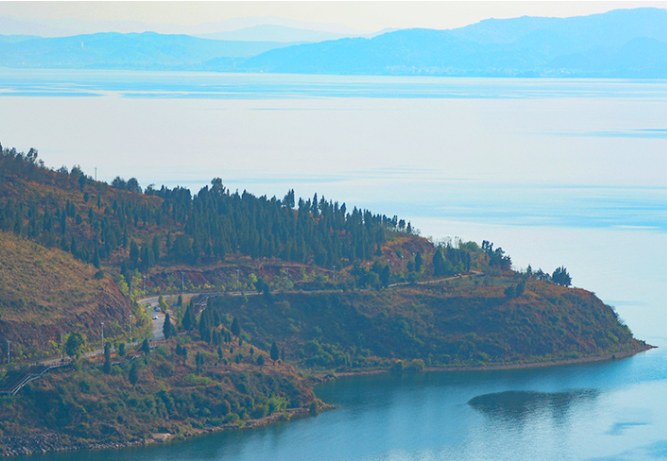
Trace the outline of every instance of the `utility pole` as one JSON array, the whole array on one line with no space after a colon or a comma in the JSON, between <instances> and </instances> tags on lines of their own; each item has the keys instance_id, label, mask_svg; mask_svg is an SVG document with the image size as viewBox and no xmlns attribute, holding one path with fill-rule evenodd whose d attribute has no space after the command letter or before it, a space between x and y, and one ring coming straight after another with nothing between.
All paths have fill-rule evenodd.
<instances>
[{"instance_id":1,"label":"utility pole","mask_svg":"<svg viewBox=\"0 0 667 461\"><path fill-rule=\"evenodd\" d=\"M105 323L103 322L101 322L101 335L102 345L102 349L104 349L104 327Z\"/></svg>"},{"instance_id":2,"label":"utility pole","mask_svg":"<svg viewBox=\"0 0 667 461\"><path fill-rule=\"evenodd\" d=\"M12 341L8 340L6 340L7 344L7 362L9 365L10 361L10 349Z\"/></svg>"},{"instance_id":3,"label":"utility pole","mask_svg":"<svg viewBox=\"0 0 667 461\"><path fill-rule=\"evenodd\" d=\"M94 168L95 172L95 181L97 181L97 167Z\"/></svg>"}]
</instances>

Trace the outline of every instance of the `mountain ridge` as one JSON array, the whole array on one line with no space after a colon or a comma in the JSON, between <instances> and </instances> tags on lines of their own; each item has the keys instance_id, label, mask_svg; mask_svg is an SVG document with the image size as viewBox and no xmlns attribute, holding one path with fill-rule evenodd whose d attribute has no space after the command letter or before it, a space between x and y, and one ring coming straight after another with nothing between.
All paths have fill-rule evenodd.
<instances>
[{"instance_id":1,"label":"mountain ridge","mask_svg":"<svg viewBox=\"0 0 667 461\"><path fill-rule=\"evenodd\" d=\"M362 37L344 38L307 43L237 41L222 41L182 35L165 35L152 32L123 34L105 33L67 37L30 39L5 37L0 41L0 64L5 67L44 68L159 70L355 75L413 75L501 77L598 77L621 78L667 78L667 51L661 44L667 44L667 10L656 8L638 8L612 11L596 15L561 18L524 17L509 19L490 19L458 29L445 30L425 29L406 29Z\"/></svg>"}]
</instances>

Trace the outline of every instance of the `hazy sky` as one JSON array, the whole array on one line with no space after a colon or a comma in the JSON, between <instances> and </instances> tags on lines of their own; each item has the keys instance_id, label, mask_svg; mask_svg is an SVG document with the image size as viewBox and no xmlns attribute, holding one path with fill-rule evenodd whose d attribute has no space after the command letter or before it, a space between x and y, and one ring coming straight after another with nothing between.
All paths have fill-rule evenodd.
<instances>
[{"instance_id":1,"label":"hazy sky","mask_svg":"<svg viewBox=\"0 0 667 461\"><path fill-rule=\"evenodd\" d=\"M122 21L132 20L151 23L192 25L250 16L273 16L296 20L320 23L339 24L365 31L375 31L387 28L399 28L422 27L443 29L459 27L488 18L507 18L525 15L566 17L599 13L619 8L631 8L643 6L667 8L667 2L647 2L641 1L607 2L603 1L587 2L392 2L377 1L367 2L322 2L316 1L294 2L123 2L11 2L1 1L0 6L0 16L12 16L19 19L34 20L60 20L64 19Z\"/></svg>"}]
</instances>

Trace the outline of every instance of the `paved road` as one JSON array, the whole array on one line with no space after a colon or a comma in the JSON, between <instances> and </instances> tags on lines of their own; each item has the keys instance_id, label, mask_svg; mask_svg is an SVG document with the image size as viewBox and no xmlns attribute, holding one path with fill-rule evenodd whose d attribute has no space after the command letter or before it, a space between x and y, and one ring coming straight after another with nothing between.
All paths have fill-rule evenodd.
<instances>
[{"instance_id":1,"label":"paved road","mask_svg":"<svg viewBox=\"0 0 667 461\"><path fill-rule=\"evenodd\" d=\"M147 306L147 312L152 320L152 340L161 341L165 339L163 331L165 318L165 314L160 311L155 311L154 308L159 305L159 296L154 296L136 300L140 305ZM425 284L435 284L459 278L479 276L484 274L478 271L471 271L467 274L459 274L452 276L431 280L416 282L402 282L389 285L389 287L403 286L415 283L420 285ZM219 292L209 293L205 292L197 293L186 293L182 294L183 301L186 302L193 298L201 295L216 296L226 295L231 296L255 296L261 294L255 291L245 292ZM42 365L50 366L61 362L61 358L54 358L38 362ZM104 349L97 349L83 354L83 357L93 357L104 353ZM169 295L164 298L169 303L173 303L177 299L178 295ZM330 292L330 290L317 290L304 293L314 294ZM126 345L133 346L139 343L133 342ZM288 291L284 293L298 293L295 291Z\"/></svg>"},{"instance_id":2,"label":"paved road","mask_svg":"<svg viewBox=\"0 0 667 461\"><path fill-rule=\"evenodd\" d=\"M149 306L146 311L152 320L152 340L165 340L163 330L165 318L165 314L160 311L155 311L155 307L159 306L159 296L154 297L139 299L138 303L143 306Z\"/></svg>"},{"instance_id":3,"label":"paved road","mask_svg":"<svg viewBox=\"0 0 667 461\"><path fill-rule=\"evenodd\" d=\"M165 339L164 336L163 330L165 315L161 312L154 311L154 307L158 306L159 296L154 297L139 299L138 303L144 306L149 304L150 308L146 309L148 314L152 320L152 340L160 341ZM39 365L50 366L63 362L62 358L61 357L39 361ZM83 358L95 357L104 353L104 348L100 348L88 352L82 355ZM127 347L136 346L138 342L125 343ZM65 362L70 361L69 357L64 359ZM157 316L157 320L153 318Z\"/></svg>"}]
</instances>

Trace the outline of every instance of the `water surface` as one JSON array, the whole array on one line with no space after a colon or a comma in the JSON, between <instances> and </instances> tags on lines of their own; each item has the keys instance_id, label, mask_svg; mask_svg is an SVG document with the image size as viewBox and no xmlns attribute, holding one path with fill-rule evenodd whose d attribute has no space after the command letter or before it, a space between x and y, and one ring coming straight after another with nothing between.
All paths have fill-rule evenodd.
<instances>
[{"instance_id":1,"label":"water surface","mask_svg":"<svg viewBox=\"0 0 667 461\"><path fill-rule=\"evenodd\" d=\"M196 190L218 175L229 188L282 197L291 187L301 196L321 196L408 219L425 235L437 240L458 236L465 240L490 240L511 254L516 267L552 269L565 264L576 286L586 287L615 308L637 336L661 347L629 359L603 363L527 370L356 377L320 386L316 393L336 410L259 430L216 434L176 444L128 450L47 455L30 458L54 460L357 460L647 460L667 458L667 354L667 312L665 308L667 245L667 85L661 81L477 79L205 74L201 73L16 70L0 69L0 143L26 150L34 145L48 165L81 165L86 172L109 182L116 176L137 177L142 185L182 185Z\"/></svg>"}]
</instances>

